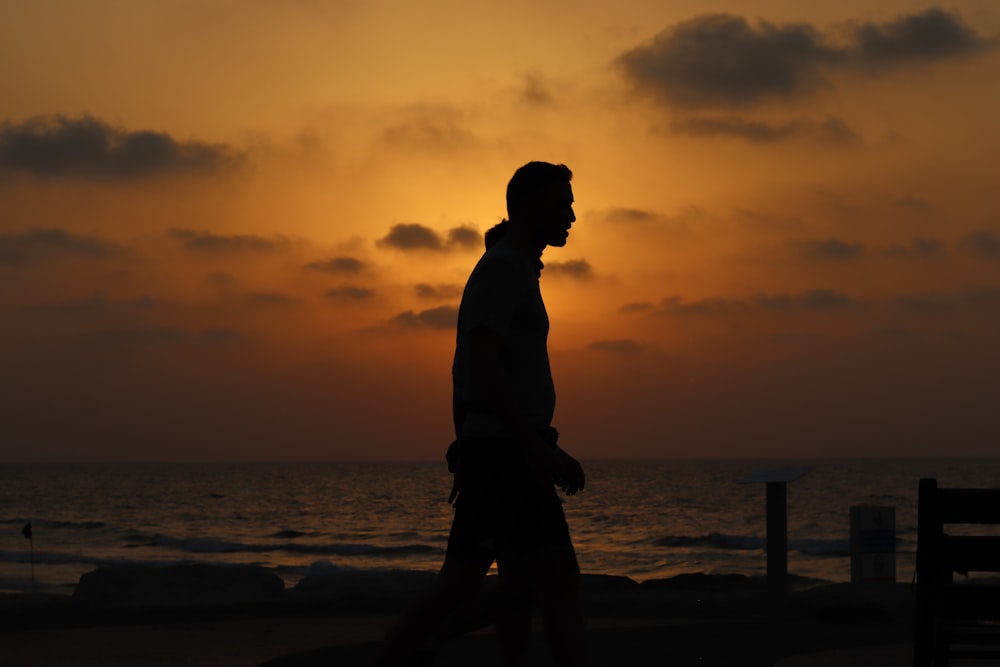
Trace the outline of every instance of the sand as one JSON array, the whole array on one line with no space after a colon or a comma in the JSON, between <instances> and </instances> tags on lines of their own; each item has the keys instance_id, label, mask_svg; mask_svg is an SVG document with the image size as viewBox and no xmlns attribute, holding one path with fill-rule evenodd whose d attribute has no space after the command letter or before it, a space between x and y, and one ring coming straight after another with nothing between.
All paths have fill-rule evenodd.
<instances>
[{"instance_id":1,"label":"sand","mask_svg":"<svg viewBox=\"0 0 1000 667\"><path fill-rule=\"evenodd\" d=\"M657 665L824 667L828 665L877 665L881 667L908 664L912 625L912 590L904 583L863 590L846 584L809 586L802 583L777 604L761 582L705 577L643 584L596 578L585 581L583 599L588 628L588 649L593 665L623 667ZM381 599L377 605L313 597L298 599L288 595L281 599L249 604L159 608L113 606L10 595L0 601L0 665L189 665L224 666L363 665L403 604L403 598ZM440 646L434 666L499 665L492 631L485 630ZM550 665L538 621L533 642L532 665Z\"/></svg>"}]
</instances>

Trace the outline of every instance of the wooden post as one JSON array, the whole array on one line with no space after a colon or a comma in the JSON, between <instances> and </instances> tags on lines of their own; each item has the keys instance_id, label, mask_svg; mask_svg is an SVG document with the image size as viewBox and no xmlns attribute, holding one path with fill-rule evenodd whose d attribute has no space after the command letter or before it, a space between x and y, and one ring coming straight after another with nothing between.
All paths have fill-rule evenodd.
<instances>
[{"instance_id":1,"label":"wooden post","mask_svg":"<svg viewBox=\"0 0 1000 667\"><path fill-rule=\"evenodd\" d=\"M780 601L787 591L787 483L794 481L809 472L809 467L770 469L757 472L737 481L742 484L764 483L766 488L766 541L767 587L774 601Z\"/></svg>"},{"instance_id":2,"label":"wooden post","mask_svg":"<svg viewBox=\"0 0 1000 667\"><path fill-rule=\"evenodd\" d=\"M767 582L769 591L776 595L784 595L787 585L787 483L783 481L766 482L766 542Z\"/></svg>"}]
</instances>

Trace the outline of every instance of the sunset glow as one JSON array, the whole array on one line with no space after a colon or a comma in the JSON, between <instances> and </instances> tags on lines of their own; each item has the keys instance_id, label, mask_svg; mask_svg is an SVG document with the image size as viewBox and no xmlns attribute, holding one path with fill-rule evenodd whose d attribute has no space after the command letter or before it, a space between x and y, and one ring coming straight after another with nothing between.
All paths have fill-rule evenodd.
<instances>
[{"instance_id":1,"label":"sunset glow","mask_svg":"<svg viewBox=\"0 0 1000 667\"><path fill-rule=\"evenodd\" d=\"M542 288L551 320L550 350L558 396L556 425L579 458L814 457L885 455L994 455L1000 442L995 381L1000 371L1000 132L1000 6L992 0L797 3L783 0L572 2L357 1L0 1L0 192L0 400L4 413L0 461L318 460L437 459L451 440L450 372L455 316L464 281L482 250L482 233L505 215L504 188L515 168L532 159L563 162L573 169L577 219L566 247L545 252Z\"/></svg>"}]
</instances>

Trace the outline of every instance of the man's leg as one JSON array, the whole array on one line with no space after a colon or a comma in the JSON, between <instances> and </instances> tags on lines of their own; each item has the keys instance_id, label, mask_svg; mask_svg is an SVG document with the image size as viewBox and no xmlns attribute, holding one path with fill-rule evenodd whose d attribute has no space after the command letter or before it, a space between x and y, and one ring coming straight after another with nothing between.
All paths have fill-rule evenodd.
<instances>
[{"instance_id":1,"label":"man's leg","mask_svg":"<svg viewBox=\"0 0 1000 667\"><path fill-rule=\"evenodd\" d=\"M501 601L496 623L499 650L504 667L520 667L526 663L530 637L532 613L537 596L537 569L533 563L534 553L520 549L509 549L498 555L497 560Z\"/></svg>"},{"instance_id":2,"label":"man's leg","mask_svg":"<svg viewBox=\"0 0 1000 667\"><path fill-rule=\"evenodd\" d=\"M389 631L379 652L370 664L370 667L396 667L405 665L407 657L422 647L428 639L437 635L445 622L460 606L475 598L483 580L492 563L492 557L472 558L447 555L441 570L431 587L413 606L400 617Z\"/></svg>"},{"instance_id":3,"label":"man's leg","mask_svg":"<svg viewBox=\"0 0 1000 667\"><path fill-rule=\"evenodd\" d=\"M557 546L541 549L534 563L537 568L536 576L539 586L546 636L556 667L585 667L588 663L587 659L585 630L579 594L580 584L580 570L572 545Z\"/></svg>"}]
</instances>

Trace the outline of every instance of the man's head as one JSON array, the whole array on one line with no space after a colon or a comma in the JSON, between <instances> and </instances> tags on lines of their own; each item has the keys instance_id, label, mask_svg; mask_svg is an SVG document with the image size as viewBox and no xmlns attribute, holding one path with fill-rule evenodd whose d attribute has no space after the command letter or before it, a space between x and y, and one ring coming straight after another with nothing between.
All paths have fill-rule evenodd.
<instances>
[{"instance_id":1,"label":"man's head","mask_svg":"<svg viewBox=\"0 0 1000 667\"><path fill-rule=\"evenodd\" d=\"M516 171L508 184L506 194L508 216L512 223L526 228L544 245L561 246L565 245L570 227L576 219L572 208L574 199L571 185L572 171L564 165L536 161L524 165Z\"/></svg>"}]
</instances>

